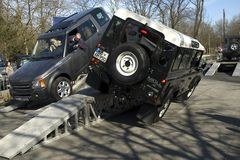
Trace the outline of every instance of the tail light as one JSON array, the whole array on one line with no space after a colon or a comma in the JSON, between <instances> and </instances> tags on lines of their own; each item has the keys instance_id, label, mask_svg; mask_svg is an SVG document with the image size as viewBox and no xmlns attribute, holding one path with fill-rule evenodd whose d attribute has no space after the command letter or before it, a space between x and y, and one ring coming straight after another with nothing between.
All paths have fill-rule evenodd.
<instances>
[{"instance_id":1,"label":"tail light","mask_svg":"<svg viewBox=\"0 0 240 160\"><path fill-rule=\"evenodd\" d=\"M164 85L165 84L167 83L167 80L163 79L165 80L161 80L160 83Z\"/></svg>"},{"instance_id":2,"label":"tail light","mask_svg":"<svg viewBox=\"0 0 240 160\"><path fill-rule=\"evenodd\" d=\"M100 63L100 61L96 58L93 57L90 62L91 65L96 65Z\"/></svg>"},{"instance_id":3,"label":"tail light","mask_svg":"<svg viewBox=\"0 0 240 160\"><path fill-rule=\"evenodd\" d=\"M99 42L96 46L96 48L100 48L101 46L101 44Z\"/></svg>"},{"instance_id":4,"label":"tail light","mask_svg":"<svg viewBox=\"0 0 240 160\"><path fill-rule=\"evenodd\" d=\"M144 35L148 35L150 33L144 28L140 28L139 32Z\"/></svg>"}]
</instances>

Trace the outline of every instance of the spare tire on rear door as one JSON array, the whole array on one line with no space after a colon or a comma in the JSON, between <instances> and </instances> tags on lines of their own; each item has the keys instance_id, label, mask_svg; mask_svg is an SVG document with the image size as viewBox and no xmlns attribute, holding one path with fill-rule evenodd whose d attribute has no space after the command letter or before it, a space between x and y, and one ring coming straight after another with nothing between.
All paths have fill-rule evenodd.
<instances>
[{"instance_id":1,"label":"spare tire on rear door","mask_svg":"<svg viewBox=\"0 0 240 160\"><path fill-rule=\"evenodd\" d=\"M232 42L234 43L230 44L230 49L233 51L237 51L239 48L240 47L238 42Z\"/></svg>"},{"instance_id":2,"label":"spare tire on rear door","mask_svg":"<svg viewBox=\"0 0 240 160\"><path fill-rule=\"evenodd\" d=\"M122 44L115 49L112 54L110 54L108 61L108 65L109 73L116 82L121 85L127 85L127 86L135 84L143 80L147 75L148 70L150 65L149 58L149 57L144 48L137 44L133 43L124 43L126 44Z\"/></svg>"}]
</instances>

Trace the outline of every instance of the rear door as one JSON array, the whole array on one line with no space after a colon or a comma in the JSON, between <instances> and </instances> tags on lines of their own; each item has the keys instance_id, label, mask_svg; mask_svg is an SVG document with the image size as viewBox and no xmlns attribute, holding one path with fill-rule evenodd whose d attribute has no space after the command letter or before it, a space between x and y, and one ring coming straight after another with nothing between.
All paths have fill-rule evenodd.
<instances>
[{"instance_id":1,"label":"rear door","mask_svg":"<svg viewBox=\"0 0 240 160\"><path fill-rule=\"evenodd\" d=\"M88 48L88 52L84 52L83 50L79 49L76 50L71 53L67 53L67 57L68 56L71 58L69 59L71 67L71 72L74 78L80 74L83 70L89 63L91 56L92 58L93 47L95 44L97 37L97 32L98 30L92 20L92 16L90 15L88 15L81 19L80 25L76 28L71 31L68 36L75 35L78 31L81 35L82 40L86 43L89 49Z\"/></svg>"},{"instance_id":2,"label":"rear door","mask_svg":"<svg viewBox=\"0 0 240 160\"><path fill-rule=\"evenodd\" d=\"M107 28L101 40L101 43L102 45L108 53L111 53L117 46L120 42L120 35L125 21L115 16L114 16L110 22L110 23Z\"/></svg>"},{"instance_id":3,"label":"rear door","mask_svg":"<svg viewBox=\"0 0 240 160\"><path fill-rule=\"evenodd\" d=\"M99 41L98 34L97 34L99 30L99 28L96 24L96 22L95 24L93 18L90 14L88 17L87 15L87 20L85 20L78 28L77 27L78 33L79 31L82 36L83 41L84 40L88 47L88 51L89 57L92 57L94 51L96 47L96 43Z\"/></svg>"}]
</instances>

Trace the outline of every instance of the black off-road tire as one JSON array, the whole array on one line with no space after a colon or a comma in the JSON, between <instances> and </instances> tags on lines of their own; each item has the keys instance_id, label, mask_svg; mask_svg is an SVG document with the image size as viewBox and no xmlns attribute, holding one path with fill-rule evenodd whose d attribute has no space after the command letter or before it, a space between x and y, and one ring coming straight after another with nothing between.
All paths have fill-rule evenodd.
<instances>
[{"instance_id":1,"label":"black off-road tire","mask_svg":"<svg viewBox=\"0 0 240 160\"><path fill-rule=\"evenodd\" d=\"M70 96L72 93L72 87L71 83L69 79L65 77L58 77L58 78L54 80L51 90L51 94L53 99L56 101L57 101L63 98Z\"/></svg>"},{"instance_id":2,"label":"black off-road tire","mask_svg":"<svg viewBox=\"0 0 240 160\"><path fill-rule=\"evenodd\" d=\"M116 82L120 85L125 86L129 86L137 83L141 81L147 76L150 63L149 57L144 48L137 44L133 43L126 43L117 47L113 53L109 56L108 64L109 74L113 79Z\"/></svg>"},{"instance_id":3,"label":"black off-road tire","mask_svg":"<svg viewBox=\"0 0 240 160\"><path fill-rule=\"evenodd\" d=\"M182 99L183 100L187 100L191 97L195 90L197 86L200 81L199 78L198 80L192 81L189 86L188 88L189 88L187 92L186 92L181 95Z\"/></svg>"},{"instance_id":4,"label":"black off-road tire","mask_svg":"<svg viewBox=\"0 0 240 160\"><path fill-rule=\"evenodd\" d=\"M165 98L163 99L162 103L158 106L157 107L157 113L153 120L153 123L155 123L159 121L163 118L167 111L172 101L172 95L173 97L172 92L173 91L169 91Z\"/></svg>"}]
</instances>

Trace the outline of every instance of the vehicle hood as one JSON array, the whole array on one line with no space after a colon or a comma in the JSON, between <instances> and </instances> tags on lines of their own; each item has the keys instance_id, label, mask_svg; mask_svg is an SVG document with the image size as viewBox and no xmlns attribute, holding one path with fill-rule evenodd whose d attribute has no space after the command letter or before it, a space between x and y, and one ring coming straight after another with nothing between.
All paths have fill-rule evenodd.
<instances>
[{"instance_id":1,"label":"vehicle hood","mask_svg":"<svg viewBox=\"0 0 240 160\"><path fill-rule=\"evenodd\" d=\"M13 74L9 77L10 83L13 82L30 82L34 80L38 77L45 73L47 71L51 68L58 63L61 58L53 58L55 59L33 60L32 60L26 63L21 67L17 70L16 70L14 74Z\"/></svg>"}]
</instances>

